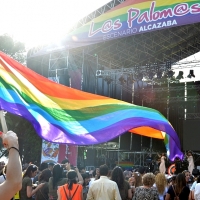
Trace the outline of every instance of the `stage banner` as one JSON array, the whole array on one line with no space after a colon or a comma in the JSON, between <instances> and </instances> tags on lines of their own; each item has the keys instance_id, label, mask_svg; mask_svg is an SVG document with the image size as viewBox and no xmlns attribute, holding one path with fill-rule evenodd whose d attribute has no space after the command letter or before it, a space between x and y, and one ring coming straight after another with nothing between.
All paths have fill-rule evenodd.
<instances>
[{"instance_id":1,"label":"stage banner","mask_svg":"<svg viewBox=\"0 0 200 200\"><path fill-rule=\"evenodd\" d=\"M71 165L76 166L77 166L77 161L78 147L74 145L68 145L60 144L59 147L59 153L58 162L61 163L64 159L68 159Z\"/></svg>"},{"instance_id":2,"label":"stage banner","mask_svg":"<svg viewBox=\"0 0 200 200\"><path fill-rule=\"evenodd\" d=\"M42 150L41 159L41 163L44 162L49 162L47 163L52 162L56 163L58 162L59 148L59 144L52 143L44 140L42 142Z\"/></svg>"},{"instance_id":3,"label":"stage banner","mask_svg":"<svg viewBox=\"0 0 200 200\"><path fill-rule=\"evenodd\" d=\"M146 0L128 0L123 3L117 6L81 27L75 30L62 39L60 43L50 45L41 51L48 53L50 51L64 49L69 49L92 44L97 43L103 42L114 39L131 36L131 35L140 34L147 32L170 28L178 26L200 22L200 0L158 0L154 1ZM43 52L37 52L40 54Z\"/></svg>"}]
</instances>

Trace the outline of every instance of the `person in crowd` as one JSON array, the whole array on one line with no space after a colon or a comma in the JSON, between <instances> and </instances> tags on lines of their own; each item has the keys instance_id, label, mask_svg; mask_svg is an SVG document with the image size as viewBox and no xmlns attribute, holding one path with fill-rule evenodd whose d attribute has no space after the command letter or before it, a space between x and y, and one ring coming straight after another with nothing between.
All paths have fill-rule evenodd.
<instances>
[{"instance_id":1,"label":"person in crowd","mask_svg":"<svg viewBox=\"0 0 200 200\"><path fill-rule=\"evenodd\" d=\"M3 175L3 170L5 166L5 165L4 161L0 161L0 175Z\"/></svg>"},{"instance_id":2,"label":"person in crowd","mask_svg":"<svg viewBox=\"0 0 200 200\"><path fill-rule=\"evenodd\" d=\"M22 188L19 193L20 195L20 200L32 200L32 196L41 188L42 188L43 184L38 185L34 190L33 187L32 178L34 178L36 176L38 168L36 165L31 164L30 166L29 164L29 166L25 172L23 176L22 183Z\"/></svg>"},{"instance_id":3,"label":"person in crowd","mask_svg":"<svg viewBox=\"0 0 200 200\"><path fill-rule=\"evenodd\" d=\"M48 164L48 168L51 172L52 173L53 172L53 168L55 164L56 163L51 163L53 162L49 163Z\"/></svg>"},{"instance_id":4,"label":"person in crowd","mask_svg":"<svg viewBox=\"0 0 200 200\"><path fill-rule=\"evenodd\" d=\"M2 171L2 175L0 177L0 184L2 184L6 179L6 170L7 166L5 165Z\"/></svg>"},{"instance_id":5,"label":"person in crowd","mask_svg":"<svg viewBox=\"0 0 200 200\"><path fill-rule=\"evenodd\" d=\"M141 186L142 186L142 177L140 173L138 172L133 172L132 175L132 177L131 177L133 181L133 185L135 188Z\"/></svg>"},{"instance_id":6,"label":"person in crowd","mask_svg":"<svg viewBox=\"0 0 200 200\"><path fill-rule=\"evenodd\" d=\"M184 174L187 186L188 185L189 187L189 183L190 177L191 176L189 171L187 170L185 170L181 173Z\"/></svg>"},{"instance_id":7,"label":"person in crowd","mask_svg":"<svg viewBox=\"0 0 200 200\"><path fill-rule=\"evenodd\" d=\"M165 200L165 197L168 189L167 184L167 180L164 174L160 173L158 173L155 178L155 184L153 186L157 188L159 195L159 200Z\"/></svg>"},{"instance_id":8,"label":"person in crowd","mask_svg":"<svg viewBox=\"0 0 200 200\"><path fill-rule=\"evenodd\" d=\"M34 183L38 182L38 178L42 172L43 170L48 168L48 164L46 162L42 162L39 167L39 170L37 174L33 179L33 184L36 184Z\"/></svg>"},{"instance_id":9,"label":"person in crowd","mask_svg":"<svg viewBox=\"0 0 200 200\"><path fill-rule=\"evenodd\" d=\"M88 173L83 173L81 174L83 178L84 183L83 181L83 200L86 200L88 191L89 189L89 184L90 178Z\"/></svg>"},{"instance_id":10,"label":"person in crowd","mask_svg":"<svg viewBox=\"0 0 200 200\"><path fill-rule=\"evenodd\" d=\"M125 177L126 180L128 181L132 174L132 172L126 169L125 170L123 173Z\"/></svg>"},{"instance_id":11,"label":"person in crowd","mask_svg":"<svg viewBox=\"0 0 200 200\"><path fill-rule=\"evenodd\" d=\"M57 191L58 187L63 185L67 183L67 178L63 178L63 167L59 164L55 164L53 168L53 173L51 178L50 176L49 183L49 199L52 200L57 200Z\"/></svg>"},{"instance_id":12,"label":"person in crowd","mask_svg":"<svg viewBox=\"0 0 200 200\"><path fill-rule=\"evenodd\" d=\"M176 157L175 160L175 170L174 174L177 174L182 173L183 170L182 166L182 162L180 158L178 157Z\"/></svg>"},{"instance_id":13,"label":"person in crowd","mask_svg":"<svg viewBox=\"0 0 200 200\"><path fill-rule=\"evenodd\" d=\"M107 177L110 179L111 179L112 171L113 170L109 170L108 173Z\"/></svg>"},{"instance_id":14,"label":"person in crowd","mask_svg":"<svg viewBox=\"0 0 200 200\"><path fill-rule=\"evenodd\" d=\"M63 168L63 178L66 178L67 176L67 170L68 172L71 168L71 167L70 163L68 159L64 159L61 163L61 164Z\"/></svg>"},{"instance_id":15,"label":"person in crowd","mask_svg":"<svg viewBox=\"0 0 200 200\"><path fill-rule=\"evenodd\" d=\"M98 168L96 168L95 180L98 180L100 177L100 169Z\"/></svg>"},{"instance_id":16,"label":"person in crowd","mask_svg":"<svg viewBox=\"0 0 200 200\"><path fill-rule=\"evenodd\" d=\"M129 184L125 179L122 169L120 167L116 166L113 170L111 176L111 180L117 183L117 184L122 200L131 199L132 199L132 192L131 188Z\"/></svg>"},{"instance_id":17,"label":"person in crowd","mask_svg":"<svg viewBox=\"0 0 200 200\"><path fill-rule=\"evenodd\" d=\"M165 174L166 172L166 168L165 159L166 161L165 153L162 153L160 156L160 162L161 160L159 168L160 173L161 173Z\"/></svg>"},{"instance_id":18,"label":"person in crowd","mask_svg":"<svg viewBox=\"0 0 200 200\"><path fill-rule=\"evenodd\" d=\"M21 189L22 185L22 168L20 159L19 154L18 138L16 134L12 131L9 131L5 134L1 132L0 133L0 137L2 138L2 142L4 146L9 152L9 157L7 165L6 174L6 180L1 184L0 185L0 199L4 200L11 199L15 194L17 192Z\"/></svg>"},{"instance_id":19,"label":"person in crowd","mask_svg":"<svg viewBox=\"0 0 200 200\"><path fill-rule=\"evenodd\" d=\"M189 174L192 174L194 167L194 161L192 153L192 151L188 151L186 157L187 157L188 165L189 163L188 167L188 171L191 173Z\"/></svg>"},{"instance_id":20,"label":"person in crowd","mask_svg":"<svg viewBox=\"0 0 200 200\"><path fill-rule=\"evenodd\" d=\"M63 177L64 179L67 175L67 173L70 169L71 171L71 165L68 159L64 159L62 162L63 169L64 169L63 173ZM83 179L80 173L78 168L77 167L73 167L73 170L75 170L78 176L78 182L79 184L83 184Z\"/></svg>"},{"instance_id":21,"label":"person in crowd","mask_svg":"<svg viewBox=\"0 0 200 200\"><path fill-rule=\"evenodd\" d=\"M118 187L116 183L117 182L115 182L111 180L107 177L108 171L108 166L106 165L101 165L99 169L100 174L100 178L99 179L94 181L89 188L88 194L87 196L87 200L96 200L103 199L107 200L108 199L121 200L121 199Z\"/></svg>"},{"instance_id":22,"label":"person in crowd","mask_svg":"<svg viewBox=\"0 0 200 200\"><path fill-rule=\"evenodd\" d=\"M174 186L175 185L176 175L171 176L173 177L168 178L168 189L172 184Z\"/></svg>"},{"instance_id":23,"label":"person in crowd","mask_svg":"<svg viewBox=\"0 0 200 200\"><path fill-rule=\"evenodd\" d=\"M75 200L83 200L83 189L82 185L77 183L78 181L78 179L76 171L72 170L71 170L67 173L67 177L68 179L67 184L64 185L59 187L57 192L58 198L58 200L74 199Z\"/></svg>"},{"instance_id":24,"label":"person in crowd","mask_svg":"<svg viewBox=\"0 0 200 200\"><path fill-rule=\"evenodd\" d=\"M90 188L90 186L93 182L94 180L95 182L96 173L96 169L94 169L92 173L92 177L90 177L89 186Z\"/></svg>"},{"instance_id":25,"label":"person in crowd","mask_svg":"<svg viewBox=\"0 0 200 200\"><path fill-rule=\"evenodd\" d=\"M146 172L146 170L144 166L140 166L135 172L139 172L142 177L143 177L143 176Z\"/></svg>"},{"instance_id":26,"label":"person in crowd","mask_svg":"<svg viewBox=\"0 0 200 200\"><path fill-rule=\"evenodd\" d=\"M182 173L180 173L176 176L175 185L171 185L168 189L165 199L166 200L174 199L175 200L175 199L178 200L176 199L183 200L188 200L189 198L190 190L186 183L186 179L184 174Z\"/></svg>"},{"instance_id":27,"label":"person in crowd","mask_svg":"<svg viewBox=\"0 0 200 200\"><path fill-rule=\"evenodd\" d=\"M82 174L86 173L86 170L84 166L80 166L79 168L79 172Z\"/></svg>"},{"instance_id":28,"label":"person in crowd","mask_svg":"<svg viewBox=\"0 0 200 200\"><path fill-rule=\"evenodd\" d=\"M44 169L41 173L39 177L38 176L39 184L44 183L44 186L41 188L36 192L36 196L35 200L47 200L48 198L49 187L48 185L49 179L51 176L51 171L48 169Z\"/></svg>"},{"instance_id":29,"label":"person in crowd","mask_svg":"<svg viewBox=\"0 0 200 200\"><path fill-rule=\"evenodd\" d=\"M157 200L159 199L159 195L157 189L154 187L152 187L155 182L155 175L152 173L147 173L143 176L142 180L143 184L143 186L137 187L135 190L135 192L132 200Z\"/></svg>"},{"instance_id":30,"label":"person in crowd","mask_svg":"<svg viewBox=\"0 0 200 200\"><path fill-rule=\"evenodd\" d=\"M197 181L195 188L195 190L191 191L191 200L193 199L198 200L200 200L200 176L198 176Z\"/></svg>"},{"instance_id":31,"label":"person in crowd","mask_svg":"<svg viewBox=\"0 0 200 200\"><path fill-rule=\"evenodd\" d=\"M137 187L142 186L142 177L140 173L138 172L133 172L131 177L129 179L129 184L131 188L132 196L134 194L136 186Z\"/></svg>"}]
</instances>

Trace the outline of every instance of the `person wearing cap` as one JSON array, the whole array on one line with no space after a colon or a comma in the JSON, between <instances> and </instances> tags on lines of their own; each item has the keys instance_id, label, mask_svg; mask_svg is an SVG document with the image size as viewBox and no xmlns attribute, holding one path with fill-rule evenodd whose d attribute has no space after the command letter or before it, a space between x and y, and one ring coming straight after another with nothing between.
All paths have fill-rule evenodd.
<instances>
[{"instance_id":1,"label":"person wearing cap","mask_svg":"<svg viewBox=\"0 0 200 200\"><path fill-rule=\"evenodd\" d=\"M57 191L58 199L59 200L64 200L68 199L72 200L83 200L83 189L82 185L77 183L78 181L78 177L76 171L72 170L69 170L67 174L67 178L68 178L67 184L64 185L59 187Z\"/></svg>"},{"instance_id":2,"label":"person wearing cap","mask_svg":"<svg viewBox=\"0 0 200 200\"><path fill-rule=\"evenodd\" d=\"M0 137L2 138L4 147L9 151L9 157L7 165L6 178L6 180L1 184L0 185L0 198L3 200L10 200L22 187L22 168L20 159L19 154L18 138L16 134L12 131L8 131L6 134L2 133L0 133Z\"/></svg>"}]
</instances>

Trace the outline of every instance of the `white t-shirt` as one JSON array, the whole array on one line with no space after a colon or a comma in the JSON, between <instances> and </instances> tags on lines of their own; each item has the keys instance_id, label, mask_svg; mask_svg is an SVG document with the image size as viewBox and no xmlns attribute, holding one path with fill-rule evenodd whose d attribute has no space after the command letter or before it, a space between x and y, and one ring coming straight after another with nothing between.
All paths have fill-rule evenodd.
<instances>
[{"instance_id":1,"label":"white t-shirt","mask_svg":"<svg viewBox=\"0 0 200 200\"><path fill-rule=\"evenodd\" d=\"M6 175L3 176L2 174L0 177L0 184L2 184L5 180L4 176Z\"/></svg>"}]
</instances>

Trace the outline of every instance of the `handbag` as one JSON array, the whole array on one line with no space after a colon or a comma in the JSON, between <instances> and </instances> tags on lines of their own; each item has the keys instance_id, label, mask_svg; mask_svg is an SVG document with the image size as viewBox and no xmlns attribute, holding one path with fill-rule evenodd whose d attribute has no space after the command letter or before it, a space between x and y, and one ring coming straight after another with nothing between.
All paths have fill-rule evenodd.
<instances>
[{"instance_id":1,"label":"handbag","mask_svg":"<svg viewBox=\"0 0 200 200\"><path fill-rule=\"evenodd\" d=\"M69 191L69 197L67 194L64 186L62 186L64 190L65 194L67 198L67 200L72 200L79 186L79 184L71 197L70 190Z\"/></svg>"}]
</instances>

